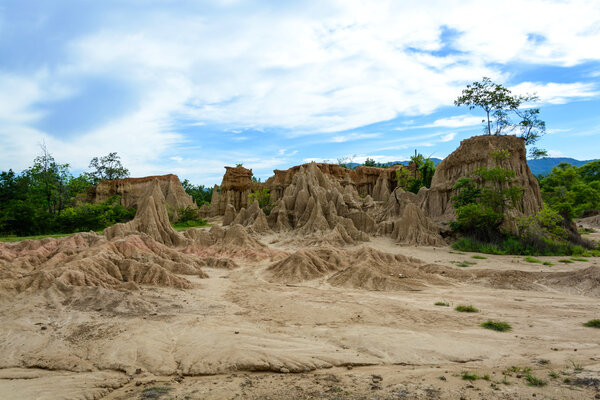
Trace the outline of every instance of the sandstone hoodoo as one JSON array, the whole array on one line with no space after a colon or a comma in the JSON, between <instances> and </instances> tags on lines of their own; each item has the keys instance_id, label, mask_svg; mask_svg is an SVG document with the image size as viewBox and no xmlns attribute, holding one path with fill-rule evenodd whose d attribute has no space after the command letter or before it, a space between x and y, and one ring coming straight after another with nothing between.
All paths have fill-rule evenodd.
<instances>
[{"instance_id":1,"label":"sandstone hoodoo","mask_svg":"<svg viewBox=\"0 0 600 400\"><path fill-rule=\"evenodd\" d=\"M104 235L109 239L116 237L123 237L132 234L136 234L143 233L148 235L158 242L168 245L177 246L185 244L185 238L173 229L170 223L165 199L158 179L154 179L151 185L146 186L147 191L139 202L137 212L135 217L131 222L116 224L104 230Z\"/></svg>"},{"instance_id":2,"label":"sandstone hoodoo","mask_svg":"<svg viewBox=\"0 0 600 400\"><path fill-rule=\"evenodd\" d=\"M189 207L195 208L197 207L191 196L186 193L177 176L172 174L158 176L151 176L140 178L129 178L114 180L107 180L101 181L96 187L91 187L87 194L89 202L102 202L116 195L121 196L121 205L127 208L133 207L137 208L157 182L166 204L172 221L177 219L179 210Z\"/></svg>"},{"instance_id":3,"label":"sandstone hoodoo","mask_svg":"<svg viewBox=\"0 0 600 400\"><path fill-rule=\"evenodd\" d=\"M462 141L459 147L441 162L437 167L433 177L430 189L422 189L419 193L419 203L426 215L438 221L448 222L455 217L451 199L456 192L452 189L460 177L470 177L478 168L485 167L492 168L496 166L495 160L491 157L492 153L502 150L507 150L510 156L501 166L515 172L515 178L513 184L524 188L524 194L517 207L521 214L532 215L538 212L542 207L542 201L538 182L529 169L526 158L526 151L523 139L515 136L505 135L484 135L470 138Z\"/></svg>"}]
</instances>

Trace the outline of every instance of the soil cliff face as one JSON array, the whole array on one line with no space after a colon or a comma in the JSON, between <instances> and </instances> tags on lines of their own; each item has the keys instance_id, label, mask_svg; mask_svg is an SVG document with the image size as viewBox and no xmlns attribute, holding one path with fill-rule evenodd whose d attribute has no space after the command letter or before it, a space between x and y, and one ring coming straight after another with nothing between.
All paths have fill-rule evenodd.
<instances>
[{"instance_id":1,"label":"soil cliff face","mask_svg":"<svg viewBox=\"0 0 600 400\"><path fill-rule=\"evenodd\" d=\"M460 177L472 176L476 169L483 167L493 168L497 165L495 160L491 157L491 153L501 150L506 150L510 151L510 157L500 165L515 172L514 184L524 188L524 195L518 206L519 212L528 215L534 214L542 208L542 201L538 182L529 169L526 159L526 152L523 140L519 137L503 135L497 136L484 135L470 138L462 141L459 147L437 166L430 189L421 189L418 195L420 206L427 216L440 221L448 221L454 218L455 214L452 204L451 197L455 194L452 188Z\"/></svg>"},{"instance_id":2,"label":"soil cliff face","mask_svg":"<svg viewBox=\"0 0 600 400\"><path fill-rule=\"evenodd\" d=\"M88 201L93 202L101 202L106 200L115 195L121 196L121 204L125 207L133 207L138 208L141 202L151 190L156 180L171 214L171 220L177 219L179 209L189 207L196 207L195 203L192 198L186 193L177 176L172 174L167 175L143 177L144 178L129 178L114 180L108 180L102 181L88 192Z\"/></svg>"}]
</instances>

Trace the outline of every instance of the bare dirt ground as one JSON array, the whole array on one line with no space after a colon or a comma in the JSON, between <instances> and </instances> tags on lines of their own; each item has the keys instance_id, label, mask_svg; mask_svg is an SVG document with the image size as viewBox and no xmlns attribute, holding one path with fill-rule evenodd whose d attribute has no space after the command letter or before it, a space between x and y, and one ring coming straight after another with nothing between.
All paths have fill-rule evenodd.
<instances>
[{"instance_id":1,"label":"bare dirt ground","mask_svg":"<svg viewBox=\"0 0 600 400\"><path fill-rule=\"evenodd\" d=\"M574 287L533 283L527 290L494 284L494 280L469 279L425 280L413 290L380 291L331 286L324 277L292 284L271 282L267 270L274 261L238 262L240 269L202 268L209 278L185 277L193 283L191 290L145 286L139 291L119 291L80 287L66 300L47 289L35 295L25 292L15 296L0 296L0 399L465 399L573 399L600 398L600 330L582 326L586 321L600 317L599 297ZM597 257L564 265L559 257L539 257L553 262L553 266L524 262L523 257L486 255L483 260L442 247L401 247L386 238L375 238L364 244L378 250L408 256L461 273L476 270L574 273L599 264ZM498 332L481 328L479 324L488 320L510 322L513 331ZM274 235L260 237L274 249L293 253L295 246L281 244ZM455 305L474 305L480 312L463 314L454 310ZM464 269L456 265L465 260L476 263ZM478 375L476 380L464 380L463 373ZM531 385L536 377L544 381L542 386ZM439 301L449 302L449 307L433 305Z\"/></svg>"}]
</instances>

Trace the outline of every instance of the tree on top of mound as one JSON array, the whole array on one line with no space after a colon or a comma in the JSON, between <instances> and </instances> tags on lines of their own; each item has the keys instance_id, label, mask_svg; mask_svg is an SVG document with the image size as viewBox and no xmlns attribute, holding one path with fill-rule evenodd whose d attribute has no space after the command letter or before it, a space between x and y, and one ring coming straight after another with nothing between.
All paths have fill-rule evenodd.
<instances>
[{"instance_id":1,"label":"tree on top of mound","mask_svg":"<svg viewBox=\"0 0 600 400\"><path fill-rule=\"evenodd\" d=\"M122 165L120 158L116 152L112 152L101 158L95 157L90 161L89 168L93 169L93 171L87 174L93 183L97 184L102 180L111 180L129 177L129 170Z\"/></svg>"},{"instance_id":2,"label":"tree on top of mound","mask_svg":"<svg viewBox=\"0 0 600 400\"><path fill-rule=\"evenodd\" d=\"M536 102L540 99L536 94L518 95L513 95L510 90L499 84L492 82L490 78L484 77L481 82L474 82L466 86L461 95L454 102L455 106L467 105L469 109L480 108L486 112L486 119L482 120L484 127L484 132L489 135L509 134L516 131L525 142L525 146L533 146L541 136L545 134L545 122L539 119L539 108L525 107L526 103ZM547 156L547 151L535 147L530 147L530 157L537 158Z\"/></svg>"}]
</instances>

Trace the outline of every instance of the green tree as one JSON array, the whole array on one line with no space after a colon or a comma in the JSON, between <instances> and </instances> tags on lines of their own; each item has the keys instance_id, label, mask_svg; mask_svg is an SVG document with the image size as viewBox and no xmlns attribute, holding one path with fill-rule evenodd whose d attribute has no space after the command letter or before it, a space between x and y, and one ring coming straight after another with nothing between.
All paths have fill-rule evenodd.
<instances>
[{"instance_id":1,"label":"green tree","mask_svg":"<svg viewBox=\"0 0 600 400\"><path fill-rule=\"evenodd\" d=\"M111 180L129 177L129 170L122 165L120 158L116 152L112 152L101 158L95 157L90 161L89 168L93 169L93 171L87 174L94 185L98 184L102 180Z\"/></svg>"},{"instance_id":2,"label":"green tree","mask_svg":"<svg viewBox=\"0 0 600 400\"><path fill-rule=\"evenodd\" d=\"M490 154L495 160L496 166L492 168L482 167L476 170L472 177L461 177L452 188L458 192L452 199L457 217L456 221L452 224L452 228L481 240L490 241L497 239L501 236L500 228L505 220L508 211L516 208L524 192L522 187L513 184L515 172L503 166L504 161L510 157L510 153L505 150Z\"/></svg>"},{"instance_id":3,"label":"green tree","mask_svg":"<svg viewBox=\"0 0 600 400\"><path fill-rule=\"evenodd\" d=\"M212 196L213 188L207 188L203 185L193 185L189 180L185 179L182 183L182 185L186 193L190 195L198 206L202 206L204 204L210 204Z\"/></svg>"},{"instance_id":4,"label":"green tree","mask_svg":"<svg viewBox=\"0 0 600 400\"><path fill-rule=\"evenodd\" d=\"M370 167L374 167L378 165L377 164L375 160L367 157L363 165L366 166Z\"/></svg>"},{"instance_id":5,"label":"green tree","mask_svg":"<svg viewBox=\"0 0 600 400\"><path fill-rule=\"evenodd\" d=\"M484 132L489 135L497 135L517 131L527 146L535 144L541 136L545 134L546 127L545 122L539 119L539 108L522 108L525 103L538 101L539 97L535 95L513 95L510 90L499 84L492 82L490 78L484 77L481 82L474 82L466 86L462 93L453 103L457 106L467 105L469 109L481 108L486 113L486 118L482 121L484 125ZM537 157L545 156L547 152L538 148L531 148L530 156ZM513 123L513 117L517 117L517 121Z\"/></svg>"}]
</instances>

